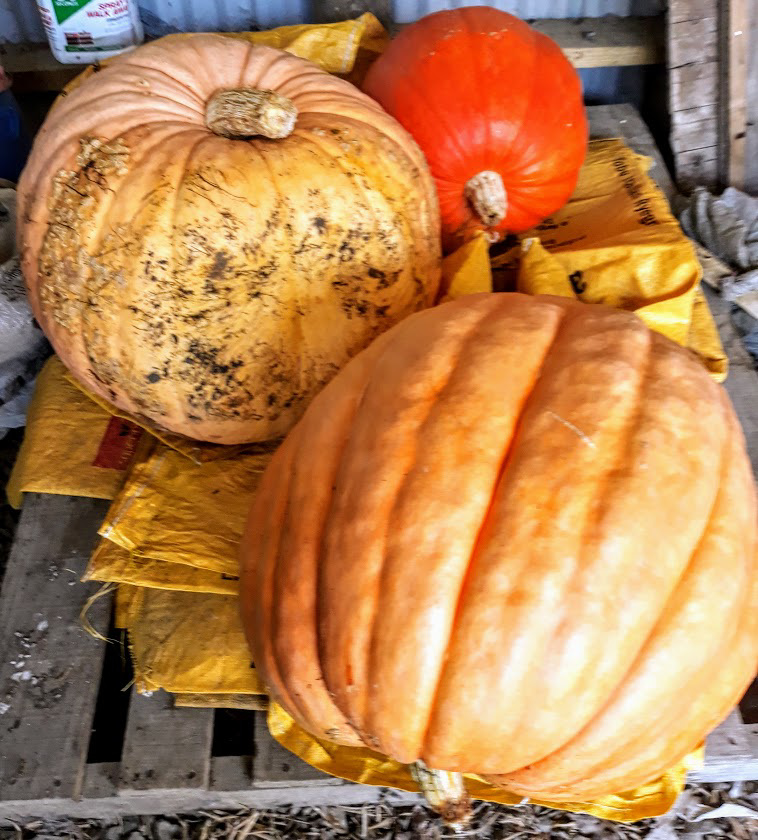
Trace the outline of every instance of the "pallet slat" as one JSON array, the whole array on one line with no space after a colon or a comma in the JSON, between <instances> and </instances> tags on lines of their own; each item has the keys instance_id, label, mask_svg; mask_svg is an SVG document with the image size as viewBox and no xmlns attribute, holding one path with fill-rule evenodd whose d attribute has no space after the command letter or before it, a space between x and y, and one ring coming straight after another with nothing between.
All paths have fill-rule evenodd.
<instances>
[{"instance_id":1,"label":"pallet slat","mask_svg":"<svg viewBox=\"0 0 758 840\"><path fill-rule=\"evenodd\" d=\"M160 690L150 695L141 695L133 689L124 741L119 788L120 792L156 789L208 788L210 780L210 767L214 709L175 708L170 695Z\"/></svg>"},{"instance_id":2,"label":"pallet slat","mask_svg":"<svg viewBox=\"0 0 758 840\"><path fill-rule=\"evenodd\" d=\"M262 786L316 784L343 784L342 780L327 775L307 764L278 744L269 733L264 712L255 712L254 739L255 746L254 767L255 784Z\"/></svg>"},{"instance_id":3,"label":"pallet slat","mask_svg":"<svg viewBox=\"0 0 758 840\"><path fill-rule=\"evenodd\" d=\"M76 797L80 793L105 646L85 632L78 617L86 601L99 587L77 585L94 543L96 532L107 510L107 503L100 500L30 494L26 498L10 557L0 600L0 715L0 799L42 799L48 797ZM94 602L89 618L98 626L107 629L111 606L109 596Z\"/></svg>"},{"instance_id":4,"label":"pallet slat","mask_svg":"<svg viewBox=\"0 0 758 840\"><path fill-rule=\"evenodd\" d=\"M743 723L739 710L735 709L723 723L708 736L706 744L706 761L702 768L690 774L689 780L699 782L723 782L746 781L758 779L758 732Z\"/></svg>"}]
</instances>

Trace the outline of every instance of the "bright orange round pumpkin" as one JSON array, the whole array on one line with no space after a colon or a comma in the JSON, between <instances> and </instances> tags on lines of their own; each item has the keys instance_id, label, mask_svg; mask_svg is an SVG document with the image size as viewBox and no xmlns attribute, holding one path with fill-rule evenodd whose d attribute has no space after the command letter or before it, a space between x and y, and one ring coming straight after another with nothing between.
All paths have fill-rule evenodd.
<instances>
[{"instance_id":1,"label":"bright orange round pumpkin","mask_svg":"<svg viewBox=\"0 0 758 840\"><path fill-rule=\"evenodd\" d=\"M438 189L445 247L450 249L477 230L485 230L495 240L507 232L525 231L561 207L572 194L586 150L588 130L579 77L558 46L520 19L491 7L472 7L434 13L405 28L370 69L363 87L414 136L427 158Z\"/></svg>"},{"instance_id":2,"label":"bright orange round pumpkin","mask_svg":"<svg viewBox=\"0 0 758 840\"><path fill-rule=\"evenodd\" d=\"M35 315L68 369L90 390L145 422L197 439L228 443L270 439L285 433L302 413L310 398L348 359L389 326L433 301L439 282L439 221L434 186L419 148L400 125L357 88L288 53L217 35L172 36L115 59L58 101L40 131L19 187L20 239L24 273Z\"/></svg>"},{"instance_id":3,"label":"bright orange round pumpkin","mask_svg":"<svg viewBox=\"0 0 758 840\"><path fill-rule=\"evenodd\" d=\"M256 665L277 701L310 733L342 744L364 744L403 763L421 761L438 770L478 774L519 794L551 801L582 800L635 787L656 777L696 747L740 697L755 673L758 654L758 585L755 488L741 430L725 391L715 384L694 355L647 328L631 313L559 298L488 294L461 299L409 317L362 352L317 397L272 459L253 504L242 552L242 610Z\"/></svg>"}]
</instances>

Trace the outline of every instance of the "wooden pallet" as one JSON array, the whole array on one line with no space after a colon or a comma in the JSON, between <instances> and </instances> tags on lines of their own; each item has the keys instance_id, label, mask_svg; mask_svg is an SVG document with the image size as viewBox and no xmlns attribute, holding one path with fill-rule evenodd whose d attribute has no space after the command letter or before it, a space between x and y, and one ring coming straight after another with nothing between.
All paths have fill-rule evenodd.
<instances>
[{"instance_id":1,"label":"wooden pallet","mask_svg":"<svg viewBox=\"0 0 758 840\"><path fill-rule=\"evenodd\" d=\"M61 496L29 495L26 499L0 598L0 820L53 816L115 816L128 813L162 813L202 808L269 807L281 804L343 804L372 801L382 794L379 789L345 783L319 773L277 746L268 733L263 712L172 707L169 695L159 692L149 697L121 691L129 676L122 667L119 645L106 645L85 633L79 620L83 605L98 587L78 584L107 508L107 502ZM708 740L706 764L693 778L703 781L758 779L758 726L746 724L737 709ZM728 305L711 293L710 298L732 366L727 386L745 430L754 467L758 473L758 376L729 320ZM593 136L623 136L633 148L654 158L653 174L669 196L673 187L653 142L637 113L629 105L589 108ZM94 603L89 616L97 627L107 627L113 604L107 595ZM412 795L394 793L398 800L416 800ZM742 705L753 716L757 709Z\"/></svg>"}]
</instances>

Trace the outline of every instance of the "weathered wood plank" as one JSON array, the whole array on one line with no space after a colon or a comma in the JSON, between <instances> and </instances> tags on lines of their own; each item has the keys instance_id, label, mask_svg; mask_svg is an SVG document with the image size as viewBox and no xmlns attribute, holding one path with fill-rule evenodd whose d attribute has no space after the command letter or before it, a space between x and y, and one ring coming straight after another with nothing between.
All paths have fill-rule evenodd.
<instances>
[{"instance_id":1,"label":"weathered wood plank","mask_svg":"<svg viewBox=\"0 0 758 840\"><path fill-rule=\"evenodd\" d=\"M214 757L211 762L211 770L210 789L216 791L241 791L248 790L253 784L253 767L254 759L251 753L250 755L245 755ZM253 746L251 743L249 747L252 753Z\"/></svg>"},{"instance_id":2,"label":"weathered wood plank","mask_svg":"<svg viewBox=\"0 0 758 840\"><path fill-rule=\"evenodd\" d=\"M36 799L79 796L104 653L104 644L85 633L79 615L86 601L99 587L78 582L109 504L100 500L47 495L27 494L10 556L0 600L0 800ZM112 604L107 596L94 603L88 617L98 628L107 629Z\"/></svg>"},{"instance_id":3,"label":"weathered wood plank","mask_svg":"<svg viewBox=\"0 0 758 840\"><path fill-rule=\"evenodd\" d=\"M718 115L718 108L716 103L711 103L671 112L671 125L677 127L699 122L710 119L716 119Z\"/></svg>"},{"instance_id":4,"label":"weathered wood plank","mask_svg":"<svg viewBox=\"0 0 758 840\"><path fill-rule=\"evenodd\" d=\"M310 766L278 744L270 734L266 722L266 713L256 712L255 718L254 739L255 748L253 769L254 775L254 785L265 787L274 785L319 784L343 784L342 780L336 779Z\"/></svg>"},{"instance_id":5,"label":"weathered wood plank","mask_svg":"<svg viewBox=\"0 0 758 840\"><path fill-rule=\"evenodd\" d=\"M665 29L663 17L608 17L586 18L581 20L559 19L542 19L533 22L534 28L556 41L572 64L578 68L650 65L663 63L665 55L664 36Z\"/></svg>"},{"instance_id":6,"label":"weathered wood plank","mask_svg":"<svg viewBox=\"0 0 758 840\"><path fill-rule=\"evenodd\" d=\"M188 812L211 809L236 809L245 807L259 809L283 806L300 807L323 807L333 805L347 805L387 801L391 803L415 804L421 801L419 795L389 789L353 784L252 788L230 791L209 791L194 789L162 791L158 790L95 799L73 800L48 799L35 802L17 801L0 801L0 820L24 821L29 818L87 818L108 820L131 814L144 815Z\"/></svg>"},{"instance_id":7,"label":"weathered wood plank","mask_svg":"<svg viewBox=\"0 0 758 840\"><path fill-rule=\"evenodd\" d=\"M758 194L758 3L753 2L750 8L750 23L747 47L748 61L746 98L747 102L745 151L746 167L744 189L751 194Z\"/></svg>"},{"instance_id":8,"label":"weathered wood plank","mask_svg":"<svg viewBox=\"0 0 758 840\"><path fill-rule=\"evenodd\" d=\"M671 133L671 144L674 151L678 153L704 149L711 149L717 146L719 139L719 129L718 120L714 117L694 122L690 122L680 125L673 123L674 129Z\"/></svg>"},{"instance_id":9,"label":"weathered wood plank","mask_svg":"<svg viewBox=\"0 0 758 840\"><path fill-rule=\"evenodd\" d=\"M212 709L174 708L171 696L162 690L149 695L139 695L135 689L132 693L124 740L119 787L120 792L158 789L206 788L210 780L210 763L214 713Z\"/></svg>"},{"instance_id":10,"label":"weathered wood plank","mask_svg":"<svg viewBox=\"0 0 758 840\"><path fill-rule=\"evenodd\" d=\"M587 109L590 123L590 134L591 138L620 137L635 151L651 158L652 162L649 174L671 202L676 194L676 189L660 152L648 128L638 112L631 104L592 106Z\"/></svg>"},{"instance_id":11,"label":"weathered wood plank","mask_svg":"<svg viewBox=\"0 0 758 840\"><path fill-rule=\"evenodd\" d=\"M83 799L98 799L117 796L118 792L118 785L121 768L120 762L104 762L100 763L86 764L81 795Z\"/></svg>"},{"instance_id":12,"label":"weathered wood plank","mask_svg":"<svg viewBox=\"0 0 758 840\"><path fill-rule=\"evenodd\" d=\"M743 723L739 710L735 709L724 722L709 735L706 742L706 755L704 766L688 775L690 781L707 782L721 782L750 781L758 779L758 735Z\"/></svg>"},{"instance_id":13,"label":"weathered wood plank","mask_svg":"<svg viewBox=\"0 0 758 840\"><path fill-rule=\"evenodd\" d=\"M717 189L720 183L718 147L714 146L709 148L680 152L676 157L676 176L678 186L683 190L687 190L699 185L711 188Z\"/></svg>"},{"instance_id":14,"label":"weathered wood plank","mask_svg":"<svg viewBox=\"0 0 758 840\"><path fill-rule=\"evenodd\" d=\"M716 0L669 0L667 14L670 21L674 23L700 19L714 16L717 5Z\"/></svg>"},{"instance_id":15,"label":"weathered wood plank","mask_svg":"<svg viewBox=\"0 0 758 840\"><path fill-rule=\"evenodd\" d=\"M724 11L723 24L721 28L720 50L726 76L722 96L724 104L723 125L726 130L724 141L724 151L726 158L725 168L726 182L740 189L744 188L746 163L747 79L748 42L750 31L748 0L729 0Z\"/></svg>"},{"instance_id":16,"label":"weathered wood plank","mask_svg":"<svg viewBox=\"0 0 758 840\"><path fill-rule=\"evenodd\" d=\"M670 88L670 111L675 111L717 102L719 101L719 61L705 61L700 63L688 64L671 71L669 82Z\"/></svg>"},{"instance_id":17,"label":"weathered wood plank","mask_svg":"<svg viewBox=\"0 0 758 840\"><path fill-rule=\"evenodd\" d=\"M718 61L718 22L715 16L678 21L669 21L668 32L667 64L670 70L675 70L688 64Z\"/></svg>"}]
</instances>

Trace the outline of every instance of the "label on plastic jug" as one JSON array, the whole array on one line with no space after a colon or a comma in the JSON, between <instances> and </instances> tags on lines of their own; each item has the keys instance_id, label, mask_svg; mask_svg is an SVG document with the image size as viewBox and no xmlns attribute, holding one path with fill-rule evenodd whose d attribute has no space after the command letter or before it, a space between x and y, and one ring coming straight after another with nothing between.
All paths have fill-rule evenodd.
<instances>
[{"instance_id":1,"label":"label on plastic jug","mask_svg":"<svg viewBox=\"0 0 758 840\"><path fill-rule=\"evenodd\" d=\"M135 0L38 0L38 6L51 48L56 58L63 63L86 63L114 55L136 46L142 42L143 34Z\"/></svg>"}]
</instances>

